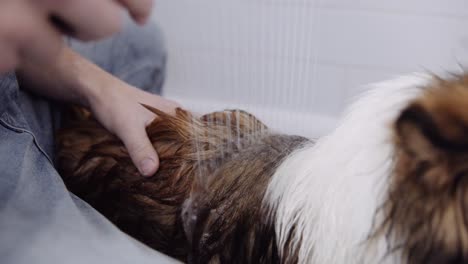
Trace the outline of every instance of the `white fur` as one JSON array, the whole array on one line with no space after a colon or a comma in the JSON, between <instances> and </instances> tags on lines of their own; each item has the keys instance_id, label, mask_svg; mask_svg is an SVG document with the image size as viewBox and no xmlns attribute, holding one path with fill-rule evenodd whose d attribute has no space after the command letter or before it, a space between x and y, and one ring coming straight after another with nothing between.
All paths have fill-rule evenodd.
<instances>
[{"instance_id":1,"label":"white fur","mask_svg":"<svg viewBox=\"0 0 468 264\"><path fill-rule=\"evenodd\" d=\"M293 240L299 248L299 263L324 264L353 264L400 263L398 252L384 258L387 249L386 240L382 238L372 242L372 246L366 245L366 238L370 235L376 210L381 204L386 193L388 179L392 169L392 162L391 125L403 108L422 91L421 87L429 81L429 75L416 74L373 85L372 89L348 109L340 125L329 135L320 139L316 145L309 145L290 155L280 166L274 175L268 188L264 203L272 209L276 222L276 232L279 238L279 247L283 247L287 239L287 235L294 225L298 234Z\"/></svg>"}]
</instances>

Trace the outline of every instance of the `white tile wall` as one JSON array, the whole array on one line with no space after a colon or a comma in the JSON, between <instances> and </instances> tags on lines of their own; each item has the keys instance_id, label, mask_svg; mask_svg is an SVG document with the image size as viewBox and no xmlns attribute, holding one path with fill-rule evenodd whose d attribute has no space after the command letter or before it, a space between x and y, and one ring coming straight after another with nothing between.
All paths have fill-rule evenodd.
<instances>
[{"instance_id":1,"label":"white tile wall","mask_svg":"<svg viewBox=\"0 0 468 264\"><path fill-rule=\"evenodd\" d=\"M305 127L298 117L296 125L284 120L287 115L308 116L309 129L300 129L301 133L324 133L330 126L330 121L337 117L347 102L362 90L363 84L388 78L398 74L427 70L438 72L457 69L459 64L468 63L468 1L463 0L209 0L158 0L154 17L164 30L169 51L168 79L165 88L166 95L182 101L200 111L217 110L213 107L231 107L240 106L266 113L265 118L274 122L273 126L289 131L300 131L294 127ZM205 102L217 102L209 105Z\"/></svg>"}]
</instances>

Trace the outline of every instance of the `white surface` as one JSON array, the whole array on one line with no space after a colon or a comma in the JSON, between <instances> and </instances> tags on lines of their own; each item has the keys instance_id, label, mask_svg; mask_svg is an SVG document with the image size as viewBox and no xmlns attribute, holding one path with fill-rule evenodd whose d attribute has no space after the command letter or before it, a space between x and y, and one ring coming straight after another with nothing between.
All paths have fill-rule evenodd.
<instances>
[{"instance_id":1,"label":"white surface","mask_svg":"<svg viewBox=\"0 0 468 264\"><path fill-rule=\"evenodd\" d=\"M270 116L287 116L292 112L303 113L309 118L293 120L277 119L272 127L284 127L283 131L296 130L322 132L327 131L326 127L318 129L295 129L307 122L310 127L322 126L321 119L334 120L349 100L365 88L361 85L387 79L399 74L424 70L439 72L455 69L468 60L468 1L462 0L238 0L157 0L154 19L161 25L165 33L169 52L168 77L164 92L169 97L182 98L196 106L196 110L202 110L205 102L216 102L225 108L242 105L265 109L274 109Z\"/></svg>"}]
</instances>

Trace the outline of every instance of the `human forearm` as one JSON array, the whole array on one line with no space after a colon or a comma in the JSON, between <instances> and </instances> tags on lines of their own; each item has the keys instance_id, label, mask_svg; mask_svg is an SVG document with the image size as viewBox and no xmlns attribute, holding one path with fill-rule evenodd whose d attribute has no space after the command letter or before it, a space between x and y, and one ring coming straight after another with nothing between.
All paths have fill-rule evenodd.
<instances>
[{"instance_id":1,"label":"human forearm","mask_svg":"<svg viewBox=\"0 0 468 264\"><path fill-rule=\"evenodd\" d=\"M132 102L137 104L141 103L152 105L165 112L172 113L177 104L158 96L150 94L127 84L121 80L105 71L79 54L69 48L65 47L60 53L55 62L48 65L40 65L32 63L27 63L17 72L20 79L30 91L40 95L60 101L75 103L95 110L103 105ZM120 98L126 98L125 102L121 102Z\"/></svg>"},{"instance_id":2,"label":"human forearm","mask_svg":"<svg viewBox=\"0 0 468 264\"><path fill-rule=\"evenodd\" d=\"M109 82L113 77L89 61L73 51L69 47L64 47L54 61L46 65L42 65L31 62L25 62L18 71L18 76L23 85L32 92L48 98L74 103L89 107L91 98L96 97L102 87L106 86L104 82Z\"/></svg>"},{"instance_id":3,"label":"human forearm","mask_svg":"<svg viewBox=\"0 0 468 264\"><path fill-rule=\"evenodd\" d=\"M97 119L103 126L116 135L124 142L135 164L143 175L152 175L156 170L158 163L158 157L145 132L145 127L154 119L155 115L142 107L141 102L171 113L179 105L156 95L150 94L127 84L103 70L78 54L67 48L64 48L54 63L44 66L31 63L27 63L20 71L21 80L32 92L61 101L66 101L80 104L89 108Z\"/></svg>"}]
</instances>

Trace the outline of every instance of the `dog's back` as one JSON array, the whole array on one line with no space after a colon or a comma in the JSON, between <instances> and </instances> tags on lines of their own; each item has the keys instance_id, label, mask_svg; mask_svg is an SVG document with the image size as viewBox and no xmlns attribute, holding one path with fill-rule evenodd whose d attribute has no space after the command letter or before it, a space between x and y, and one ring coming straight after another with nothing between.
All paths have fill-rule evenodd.
<instances>
[{"instance_id":1,"label":"dog's back","mask_svg":"<svg viewBox=\"0 0 468 264\"><path fill-rule=\"evenodd\" d=\"M273 219L268 217L268 212L262 205L263 197L271 176L275 169L290 152L299 147L308 140L300 137L277 135L269 131L267 127L250 114L238 110L218 112L196 118L186 111L178 109L175 116L170 116L155 109L151 109L159 116L146 130L160 157L160 168L153 177L145 178L139 175L121 141L101 127L86 111L77 108L68 120L66 127L60 132L57 143L58 148L57 161L62 177L70 190L89 203L124 231L153 248L184 261L195 263L271 263L280 262L276 242Z\"/></svg>"}]
</instances>

